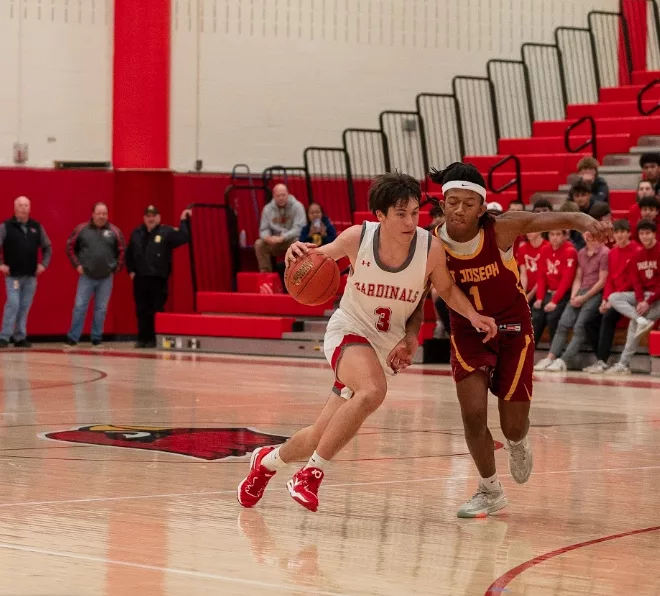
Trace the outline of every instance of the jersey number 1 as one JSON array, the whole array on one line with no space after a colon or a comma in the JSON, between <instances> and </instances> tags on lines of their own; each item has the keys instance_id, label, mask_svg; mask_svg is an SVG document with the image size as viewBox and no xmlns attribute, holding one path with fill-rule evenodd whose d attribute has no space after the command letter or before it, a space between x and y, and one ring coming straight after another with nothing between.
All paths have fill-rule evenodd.
<instances>
[{"instance_id":1,"label":"jersey number 1","mask_svg":"<svg viewBox=\"0 0 660 596\"><path fill-rule=\"evenodd\" d=\"M390 321L392 313L391 308L379 307L373 312L380 317L376 323L376 328L381 332L388 332L390 328Z\"/></svg>"},{"instance_id":2,"label":"jersey number 1","mask_svg":"<svg viewBox=\"0 0 660 596\"><path fill-rule=\"evenodd\" d=\"M479 290L478 286L472 286L469 291L469 293L472 297L474 301L476 310L480 311L483 310L483 305L480 298Z\"/></svg>"}]
</instances>

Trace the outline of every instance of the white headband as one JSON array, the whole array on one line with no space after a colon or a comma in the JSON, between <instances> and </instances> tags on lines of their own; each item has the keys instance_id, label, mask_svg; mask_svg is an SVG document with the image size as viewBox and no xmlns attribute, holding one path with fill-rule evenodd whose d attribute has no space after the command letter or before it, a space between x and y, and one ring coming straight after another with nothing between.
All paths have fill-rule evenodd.
<instances>
[{"instance_id":1,"label":"white headband","mask_svg":"<svg viewBox=\"0 0 660 596\"><path fill-rule=\"evenodd\" d=\"M484 200L486 197L486 189L482 186L478 184L467 181L459 180L456 180L445 183L442 187L442 191L444 195L448 190L456 188L461 188L473 191L479 194Z\"/></svg>"}]
</instances>

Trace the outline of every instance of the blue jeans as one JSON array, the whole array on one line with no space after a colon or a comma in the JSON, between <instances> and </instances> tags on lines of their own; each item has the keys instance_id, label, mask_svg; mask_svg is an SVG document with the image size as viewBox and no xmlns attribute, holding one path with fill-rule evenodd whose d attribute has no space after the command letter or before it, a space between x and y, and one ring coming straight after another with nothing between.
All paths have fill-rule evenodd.
<instances>
[{"instance_id":1,"label":"blue jeans","mask_svg":"<svg viewBox=\"0 0 660 596\"><path fill-rule=\"evenodd\" d=\"M7 299L5 305L0 340L9 341L12 336L16 342L26 339L26 330L27 318L37 286L37 280L35 276L24 276L20 277L5 277Z\"/></svg>"},{"instance_id":2,"label":"blue jeans","mask_svg":"<svg viewBox=\"0 0 660 596\"><path fill-rule=\"evenodd\" d=\"M79 278L73 312L71 328L68 333L68 339L78 342L82 334L85 320L90 300L94 295L94 312L91 335L92 341L101 341L105 319L113 285L113 275L100 279L92 279L83 274Z\"/></svg>"}]
</instances>

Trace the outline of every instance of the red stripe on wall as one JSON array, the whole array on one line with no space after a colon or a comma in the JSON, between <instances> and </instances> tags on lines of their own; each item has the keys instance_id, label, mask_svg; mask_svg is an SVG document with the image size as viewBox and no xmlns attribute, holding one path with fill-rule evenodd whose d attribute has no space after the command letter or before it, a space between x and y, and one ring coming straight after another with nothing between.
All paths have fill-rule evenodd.
<instances>
[{"instance_id":1,"label":"red stripe on wall","mask_svg":"<svg viewBox=\"0 0 660 596\"><path fill-rule=\"evenodd\" d=\"M622 0L621 5L623 14L627 22L628 34L630 45L630 52L632 60L632 71L641 71L646 70L646 57L648 30L647 15L647 10L648 4L647 0ZM623 85L631 84L631 79L629 75L623 36L621 27L620 26L619 37L619 49L618 53L619 61L619 83Z\"/></svg>"},{"instance_id":2,"label":"red stripe on wall","mask_svg":"<svg viewBox=\"0 0 660 596\"><path fill-rule=\"evenodd\" d=\"M170 0L115 0L113 95L113 164L115 168L169 168L169 111L170 89L170 25L171 15Z\"/></svg>"}]
</instances>

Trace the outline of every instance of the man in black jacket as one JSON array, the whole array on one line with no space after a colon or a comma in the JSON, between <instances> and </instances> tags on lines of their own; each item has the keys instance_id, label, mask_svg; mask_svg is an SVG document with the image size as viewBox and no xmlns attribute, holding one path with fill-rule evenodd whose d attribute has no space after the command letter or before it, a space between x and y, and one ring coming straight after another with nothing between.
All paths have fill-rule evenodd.
<instances>
[{"instance_id":1,"label":"man in black jacket","mask_svg":"<svg viewBox=\"0 0 660 596\"><path fill-rule=\"evenodd\" d=\"M138 325L138 339L136 348L156 347L155 324L155 313L163 311L168 295L168 280L171 270L172 250L188 242L189 230L187 219L192 213L188 208L181 213L181 229L161 224L159 210L151 204L145 211L143 224L134 230L129 241L126 258L127 269L134 284L134 295Z\"/></svg>"},{"instance_id":2,"label":"man in black jacket","mask_svg":"<svg viewBox=\"0 0 660 596\"><path fill-rule=\"evenodd\" d=\"M26 338L26 330L27 318L37 286L37 276L44 272L50 261L52 250L50 241L43 227L37 222L29 217L30 211L30 201L25 197L18 197L14 203L15 216L0 225L0 243L3 253L0 262L0 270L5 276L7 297L0 336L0 348L7 347L12 336L16 347L31 347ZM38 263L38 251L40 247L42 256L41 263Z\"/></svg>"},{"instance_id":3,"label":"man in black jacket","mask_svg":"<svg viewBox=\"0 0 660 596\"><path fill-rule=\"evenodd\" d=\"M120 270L123 264L125 245L123 235L119 229L108 222L108 208L103 202L94 204L91 219L77 226L67 241L67 253L72 264L78 273L79 277L72 318L71 328L68 333L66 344L74 347L80 339L90 301L94 295L94 314L91 335L92 344L96 346L101 344L105 318L112 290L114 273Z\"/></svg>"}]
</instances>

